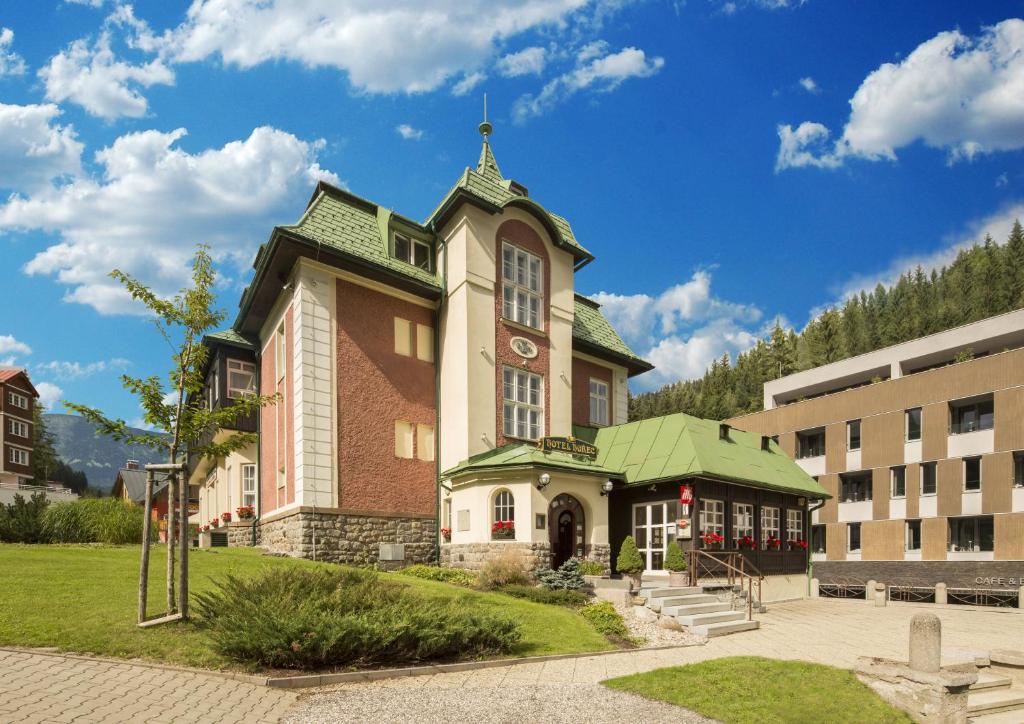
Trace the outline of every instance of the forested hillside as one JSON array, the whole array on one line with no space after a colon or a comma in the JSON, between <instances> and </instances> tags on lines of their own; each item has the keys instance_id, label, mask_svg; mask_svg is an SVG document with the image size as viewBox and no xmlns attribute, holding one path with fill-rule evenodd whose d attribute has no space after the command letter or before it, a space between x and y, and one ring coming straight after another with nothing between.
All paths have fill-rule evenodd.
<instances>
[{"instance_id":1,"label":"forested hillside","mask_svg":"<svg viewBox=\"0 0 1024 724\"><path fill-rule=\"evenodd\" d=\"M630 398L630 420L634 420L677 412L683 412L715 420L762 409L762 383L779 377L1024 307L1024 233L1018 220L1004 245L989 239L962 251L950 265L927 275L920 267L905 272L893 286L878 285L872 292L850 297L841 308L829 308L799 332L776 326L771 335L737 357L734 366L727 355L714 362L701 379L682 381Z\"/></svg>"}]
</instances>

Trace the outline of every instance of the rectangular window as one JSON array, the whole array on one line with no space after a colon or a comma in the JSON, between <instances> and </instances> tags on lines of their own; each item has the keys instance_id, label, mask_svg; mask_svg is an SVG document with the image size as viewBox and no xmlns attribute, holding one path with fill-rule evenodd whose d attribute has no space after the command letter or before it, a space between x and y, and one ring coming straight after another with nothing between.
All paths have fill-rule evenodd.
<instances>
[{"instance_id":1,"label":"rectangular window","mask_svg":"<svg viewBox=\"0 0 1024 724\"><path fill-rule=\"evenodd\" d=\"M26 410L28 409L28 397L12 392L8 392L8 400L11 405L18 408Z\"/></svg>"},{"instance_id":2,"label":"rectangular window","mask_svg":"<svg viewBox=\"0 0 1024 724\"><path fill-rule=\"evenodd\" d=\"M608 425L608 399L609 395L608 384L603 381L591 378L589 381L589 423L596 425Z\"/></svg>"},{"instance_id":3,"label":"rectangular window","mask_svg":"<svg viewBox=\"0 0 1024 724\"><path fill-rule=\"evenodd\" d=\"M543 301L543 286L542 263L540 258L523 250L508 244L504 244L502 266L503 317L537 329L542 329L541 313Z\"/></svg>"},{"instance_id":4,"label":"rectangular window","mask_svg":"<svg viewBox=\"0 0 1024 724\"><path fill-rule=\"evenodd\" d=\"M959 434L992 429L994 422L994 407L993 398L991 396L984 398L950 403L950 434Z\"/></svg>"},{"instance_id":5,"label":"rectangular window","mask_svg":"<svg viewBox=\"0 0 1024 724\"><path fill-rule=\"evenodd\" d=\"M1024 452L1018 451L1013 454L1013 483L1014 487L1024 487Z\"/></svg>"},{"instance_id":6,"label":"rectangular window","mask_svg":"<svg viewBox=\"0 0 1024 724\"><path fill-rule=\"evenodd\" d=\"M395 421L395 455L400 458L407 459L412 459L414 456L413 444L414 446L414 424L402 421Z\"/></svg>"},{"instance_id":7,"label":"rectangular window","mask_svg":"<svg viewBox=\"0 0 1024 724\"><path fill-rule=\"evenodd\" d=\"M9 448L9 463L28 467L29 464L29 455L27 451L16 448Z\"/></svg>"},{"instance_id":8,"label":"rectangular window","mask_svg":"<svg viewBox=\"0 0 1024 724\"><path fill-rule=\"evenodd\" d=\"M754 541L754 505L745 503L732 503L733 519L733 531L732 531L734 542L738 547L740 539L747 537Z\"/></svg>"},{"instance_id":9,"label":"rectangular window","mask_svg":"<svg viewBox=\"0 0 1024 724\"><path fill-rule=\"evenodd\" d=\"M905 547L906 551L920 551L921 547L921 520L906 520L906 526Z\"/></svg>"},{"instance_id":10,"label":"rectangular window","mask_svg":"<svg viewBox=\"0 0 1024 724\"><path fill-rule=\"evenodd\" d=\"M28 425L25 423L9 417L9 433L17 437L28 438Z\"/></svg>"},{"instance_id":11,"label":"rectangular window","mask_svg":"<svg viewBox=\"0 0 1024 724\"><path fill-rule=\"evenodd\" d=\"M786 526L786 541L794 541L803 540L804 536L803 527L803 511L798 509L787 509Z\"/></svg>"},{"instance_id":12,"label":"rectangular window","mask_svg":"<svg viewBox=\"0 0 1024 724\"><path fill-rule=\"evenodd\" d=\"M949 550L963 552L990 552L994 550L994 532L992 516L981 516L977 517L949 518Z\"/></svg>"},{"instance_id":13,"label":"rectangular window","mask_svg":"<svg viewBox=\"0 0 1024 724\"><path fill-rule=\"evenodd\" d=\"M402 234L394 233L394 257L399 260L428 271L430 270L430 263L431 249L430 244L421 240L412 238Z\"/></svg>"},{"instance_id":14,"label":"rectangular window","mask_svg":"<svg viewBox=\"0 0 1024 724\"><path fill-rule=\"evenodd\" d=\"M980 457L974 457L963 459L964 469L964 491L980 491L982 483L982 461Z\"/></svg>"},{"instance_id":15,"label":"rectangular window","mask_svg":"<svg viewBox=\"0 0 1024 724\"><path fill-rule=\"evenodd\" d=\"M412 322L398 317L394 317L394 350L396 354L403 356L412 356L413 351L412 330Z\"/></svg>"},{"instance_id":16,"label":"rectangular window","mask_svg":"<svg viewBox=\"0 0 1024 724\"><path fill-rule=\"evenodd\" d=\"M543 399L541 390L542 378L527 371L507 367L503 369L503 427L504 436L532 440L540 439L542 433Z\"/></svg>"},{"instance_id":17,"label":"rectangular window","mask_svg":"<svg viewBox=\"0 0 1024 724\"><path fill-rule=\"evenodd\" d=\"M275 341L275 348L276 352L275 359L277 367L276 371L278 382L284 379L287 365L286 360L286 344L285 325L283 320L278 328Z\"/></svg>"},{"instance_id":18,"label":"rectangular window","mask_svg":"<svg viewBox=\"0 0 1024 724\"><path fill-rule=\"evenodd\" d=\"M872 501L872 475L870 471L850 474L840 474L841 486L841 503Z\"/></svg>"},{"instance_id":19,"label":"rectangular window","mask_svg":"<svg viewBox=\"0 0 1024 724\"><path fill-rule=\"evenodd\" d=\"M826 525L814 525L811 529L811 552L819 554L824 554L826 551Z\"/></svg>"},{"instance_id":20,"label":"rectangular window","mask_svg":"<svg viewBox=\"0 0 1024 724\"><path fill-rule=\"evenodd\" d=\"M922 419L922 408L913 408L905 411L905 416L906 420L905 427L905 435L907 441L917 441L921 439Z\"/></svg>"},{"instance_id":21,"label":"rectangular window","mask_svg":"<svg viewBox=\"0 0 1024 724\"><path fill-rule=\"evenodd\" d=\"M861 548L861 523L850 523L848 526L848 552L860 552Z\"/></svg>"},{"instance_id":22,"label":"rectangular window","mask_svg":"<svg viewBox=\"0 0 1024 724\"><path fill-rule=\"evenodd\" d=\"M766 506L761 508L761 540L762 546L767 550L767 541L770 539L781 540L780 511L779 507L770 507Z\"/></svg>"},{"instance_id":23,"label":"rectangular window","mask_svg":"<svg viewBox=\"0 0 1024 724\"><path fill-rule=\"evenodd\" d=\"M427 325L416 324L416 340L417 360L431 363L434 362L434 345L433 328Z\"/></svg>"},{"instance_id":24,"label":"rectangular window","mask_svg":"<svg viewBox=\"0 0 1024 724\"><path fill-rule=\"evenodd\" d=\"M245 396L255 395L256 391L255 381L256 377L255 364L239 360L227 359L228 390L227 395L229 399L238 399Z\"/></svg>"},{"instance_id":25,"label":"rectangular window","mask_svg":"<svg viewBox=\"0 0 1024 724\"><path fill-rule=\"evenodd\" d=\"M255 511L256 501L256 465L252 464L241 464L242 491L242 505L250 507Z\"/></svg>"},{"instance_id":26,"label":"rectangular window","mask_svg":"<svg viewBox=\"0 0 1024 724\"><path fill-rule=\"evenodd\" d=\"M286 472L285 468L282 463L282 466L278 468L277 482L277 486L279 490L284 488L286 485Z\"/></svg>"},{"instance_id":27,"label":"rectangular window","mask_svg":"<svg viewBox=\"0 0 1024 724\"><path fill-rule=\"evenodd\" d=\"M719 500L701 499L700 504L699 522L701 535L709 533L724 536L724 502Z\"/></svg>"},{"instance_id":28,"label":"rectangular window","mask_svg":"<svg viewBox=\"0 0 1024 724\"><path fill-rule=\"evenodd\" d=\"M857 420L849 421L847 424L848 442L848 450L853 451L860 450L861 446L861 420Z\"/></svg>"},{"instance_id":29,"label":"rectangular window","mask_svg":"<svg viewBox=\"0 0 1024 724\"><path fill-rule=\"evenodd\" d=\"M797 453L798 458L806 458L822 456L825 454L825 429L821 429L806 431L797 433L798 448Z\"/></svg>"},{"instance_id":30,"label":"rectangular window","mask_svg":"<svg viewBox=\"0 0 1024 724\"><path fill-rule=\"evenodd\" d=\"M433 461L435 457L434 425L417 424L416 429L417 440L416 438L417 456L419 460L426 461Z\"/></svg>"},{"instance_id":31,"label":"rectangular window","mask_svg":"<svg viewBox=\"0 0 1024 724\"><path fill-rule=\"evenodd\" d=\"M921 495L932 495L936 494L937 486L937 463L933 462L921 463Z\"/></svg>"},{"instance_id":32,"label":"rectangular window","mask_svg":"<svg viewBox=\"0 0 1024 724\"><path fill-rule=\"evenodd\" d=\"M902 498L906 496L906 469L903 465L890 468L891 478L891 498Z\"/></svg>"}]
</instances>

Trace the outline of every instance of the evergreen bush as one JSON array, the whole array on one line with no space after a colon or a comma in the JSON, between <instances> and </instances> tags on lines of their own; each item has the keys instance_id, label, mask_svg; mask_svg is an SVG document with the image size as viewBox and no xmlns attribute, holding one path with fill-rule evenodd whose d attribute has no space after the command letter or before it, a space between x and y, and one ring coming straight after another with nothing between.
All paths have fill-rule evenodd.
<instances>
[{"instance_id":1,"label":"evergreen bush","mask_svg":"<svg viewBox=\"0 0 1024 724\"><path fill-rule=\"evenodd\" d=\"M469 587L475 585L478 578L470 572L463 569L416 564L402 569L397 573L407 576Z\"/></svg>"},{"instance_id":2,"label":"evergreen bush","mask_svg":"<svg viewBox=\"0 0 1024 724\"><path fill-rule=\"evenodd\" d=\"M573 557L568 559L556 570L545 568L537 571L536 576L541 585L550 590L579 590L584 584L584 580L579 570L580 564L579 560Z\"/></svg>"},{"instance_id":3,"label":"evergreen bush","mask_svg":"<svg viewBox=\"0 0 1024 724\"><path fill-rule=\"evenodd\" d=\"M520 585L508 585L498 588L498 592L518 598L526 599L537 603L577 608L586 604L590 600L586 594L578 590L562 589L553 590L543 587Z\"/></svg>"},{"instance_id":4,"label":"evergreen bush","mask_svg":"<svg viewBox=\"0 0 1024 724\"><path fill-rule=\"evenodd\" d=\"M664 562L663 567L670 572L682 572L687 570L687 562L681 547L677 541L674 540L669 543Z\"/></svg>"},{"instance_id":5,"label":"evergreen bush","mask_svg":"<svg viewBox=\"0 0 1024 724\"><path fill-rule=\"evenodd\" d=\"M616 562L616 570L621 573L632 576L639 576L645 568L645 563L639 552L633 536L627 536L622 543Z\"/></svg>"},{"instance_id":6,"label":"evergreen bush","mask_svg":"<svg viewBox=\"0 0 1024 724\"><path fill-rule=\"evenodd\" d=\"M605 601L599 601L580 608L580 614L600 633L618 642L635 643L631 637L622 617L615 609L612 603Z\"/></svg>"},{"instance_id":7,"label":"evergreen bush","mask_svg":"<svg viewBox=\"0 0 1024 724\"><path fill-rule=\"evenodd\" d=\"M372 571L334 567L293 567L269 568L250 578L227 575L214 589L195 594L195 609L200 625L207 631L215 651L245 665L292 669L310 669L348 665L390 665L435 660L471 658L509 653L522 637L517 623L501 615L475 612L454 599L440 599L422 595L395 580L386 580Z\"/></svg>"},{"instance_id":8,"label":"evergreen bush","mask_svg":"<svg viewBox=\"0 0 1024 724\"><path fill-rule=\"evenodd\" d=\"M8 505L0 504L0 542L11 543L43 543L47 542L46 534L42 524L43 515L48 505L48 500L43 492L36 492L27 501L21 494L16 494L12 503Z\"/></svg>"}]
</instances>

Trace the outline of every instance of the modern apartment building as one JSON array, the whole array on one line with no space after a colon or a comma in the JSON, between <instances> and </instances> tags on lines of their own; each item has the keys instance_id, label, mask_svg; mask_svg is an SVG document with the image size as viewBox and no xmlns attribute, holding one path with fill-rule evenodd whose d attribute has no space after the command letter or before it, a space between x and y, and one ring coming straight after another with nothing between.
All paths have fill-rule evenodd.
<instances>
[{"instance_id":1,"label":"modern apartment building","mask_svg":"<svg viewBox=\"0 0 1024 724\"><path fill-rule=\"evenodd\" d=\"M0 368L0 450L2 454L0 461L0 484L9 485L21 485L32 479L32 461L34 426L33 421L33 408L39 395L32 384L26 371L20 368Z\"/></svg>"},{"instance_id":2,"label":"modern apartment building","mask_svg":"<svg viewBox=\"0 0 1024 724\"><path fill-rule=\"evenodd\" d=\"M764 384L764 410L728 421L740 429L776 437L782 450L833 495L812 513L811 542L813 573L824 585L876 581L924 589L941 582L955 589L1016 591L1024 576L1024 309L795 374Z\"/></svg>"}]
</instances>

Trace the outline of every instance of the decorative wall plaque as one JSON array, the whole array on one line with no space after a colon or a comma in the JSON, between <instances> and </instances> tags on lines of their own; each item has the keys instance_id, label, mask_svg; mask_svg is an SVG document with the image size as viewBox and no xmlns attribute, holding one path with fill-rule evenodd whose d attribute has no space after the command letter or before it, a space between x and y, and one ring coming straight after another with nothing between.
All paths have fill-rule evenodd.
<instances>
[{"instance_id":1,"label":"decorative wall plaque","mask_svg":"<svg viewBox=\"0 0 1024 724\"><path fill-rule=\"evenodd\" d=\"M522 357L532 359L538 355L538 349L535 343L526 338L517 336L510 339L510 346L515 353Z\"/></svg>"}]
</instances>

